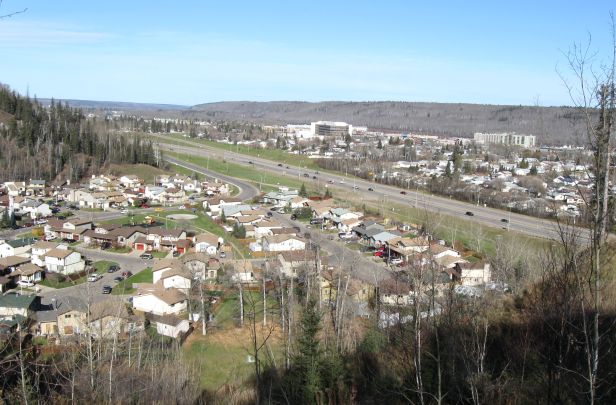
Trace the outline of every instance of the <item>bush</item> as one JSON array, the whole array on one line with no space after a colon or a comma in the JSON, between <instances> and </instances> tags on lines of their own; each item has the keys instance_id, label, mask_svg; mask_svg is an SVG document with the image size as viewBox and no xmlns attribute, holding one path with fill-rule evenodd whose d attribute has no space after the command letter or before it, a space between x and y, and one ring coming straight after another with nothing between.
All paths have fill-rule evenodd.
<instances>
[{"instance_id":1,"label":"bush","mask_svg":"<svg viewBox=\"0 0 616 405\"><path fill-rule=\"evenodd\" d=\"M66 279L67 278L63 275L58 273L48 272L49 273L45 273L45 279L53 283L61 283L65 281Z\"/></svg>"}]
</instances>

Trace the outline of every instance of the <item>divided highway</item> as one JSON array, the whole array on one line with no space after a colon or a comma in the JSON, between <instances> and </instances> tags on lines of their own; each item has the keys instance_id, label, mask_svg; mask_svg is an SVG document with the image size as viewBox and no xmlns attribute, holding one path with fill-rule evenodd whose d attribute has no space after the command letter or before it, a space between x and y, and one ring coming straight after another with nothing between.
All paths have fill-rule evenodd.
<instances>
[{"instance_id":1,"label":"divided highway","mask_svg":"<svg viewBox=\"0 0 616 405\"><path fill-rule=\"evenodd\" d=\"M203 145L189 146L167 145L160 142L159 147L165 150L202 157L212 157L228 159L235 163L253 166L257 169L301 179L307 181L318 181L320 185L330 183L335 187L344 189L352 193L356 193L362 198L378 202L384 199L389 202L405 205L432 212L459 218L496 228L503 228L516 232L536 237L551 239L558 239L558 228L555 222L455 200L412 190L404 190L405 194L401 194L402 189L396 187L384 185L356 178L346 177L342 175L321 172L317 174L311 170L286 164L281 168L280 163L257 157L245 155ZM243 181L216 173L214 176L238 185L244 190L249 184ZM177 159L166 157L169 162L176 163ZM317 180L312 180L313 176L317 176ZM309 179L303 176L309 174ZM185 165L188 163L180 162Z\"/></svg>"}]
</instances>

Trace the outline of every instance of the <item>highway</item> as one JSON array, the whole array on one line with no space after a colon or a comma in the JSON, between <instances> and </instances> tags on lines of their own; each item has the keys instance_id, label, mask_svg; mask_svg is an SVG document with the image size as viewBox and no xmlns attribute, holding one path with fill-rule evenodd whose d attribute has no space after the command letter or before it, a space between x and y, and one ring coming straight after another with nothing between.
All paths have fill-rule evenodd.
<instances>
[{"instance_id":1,"label":"highway","mask_svg":"<svg viewBox=\"0 0 616 405\"><path fill-rule=\"evenodd\" d=\"M164 150L203 157L211 157L228 159L234 163L253 166L257 170L262 170L299 179L308 182L316 182L357 194L362 198L378 203L384 201L408 206L434 213L450 216L491 227L502 228L515 232L535 237L551 239L558 239L559 232L557 225L554 221L540 219L497 209L455 200L412 190L404 190L405 194L401 194L402 189L342 175L321 172L317 173L312 170L285 164L282 168L280 163L257 157L244 155L203 145L189 146L170 145L159 143L159 147ZM237 184L242 181L229 177L230 182ZM177 162L177 159L166 157L169 162ZM214 175L223 178L220 174ZM309 177L303 177L306 173ZM313 180L314 175L317 179Z\"/></svg>"}]
</instances>

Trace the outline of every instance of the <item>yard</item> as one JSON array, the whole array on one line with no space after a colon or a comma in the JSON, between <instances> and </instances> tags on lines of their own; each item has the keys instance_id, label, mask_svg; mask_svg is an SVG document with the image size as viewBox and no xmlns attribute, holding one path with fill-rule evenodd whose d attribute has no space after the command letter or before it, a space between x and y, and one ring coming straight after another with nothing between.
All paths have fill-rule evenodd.
<instances>
[{"instance_id":1,"label":"yard","mask_svg":"<svg viewBox=\"0 0 616 405\"><path fill-rule=\"evenodd\" d=\"M38 283L43 286L59 289L68 287L84 283L87 278L87 274L75 280L72 280L67 277L62 281L56 281L49 279L45 279ZM98 261L93 263L94 273L99 274L105 274L110 265L117 265L117 262L107 261Z\"/></svg>"},{"instance_id":2,"label":"yard","mask_svg":"<svg viewBox=\"0 0 616 405\"><path fill-rule=\"evenodd\" d=\"M133 283L152 283L153 281L152 269L149 267L140 272L131 276L114 286L112 292L113 295L125 295L132 294L136 291L133 287Z\"/></svg>"}]
</instances>

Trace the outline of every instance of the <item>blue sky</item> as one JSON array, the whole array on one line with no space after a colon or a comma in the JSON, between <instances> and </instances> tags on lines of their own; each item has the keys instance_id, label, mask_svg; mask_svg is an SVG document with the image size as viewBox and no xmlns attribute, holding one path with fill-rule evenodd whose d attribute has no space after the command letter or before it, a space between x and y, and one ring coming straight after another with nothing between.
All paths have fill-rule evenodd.
<instances>
[{"instance_id":1,"label":"blue sky","mask_svg":"<svg viewBox=\"0 0 616 405\"><path fill-rule=\"evenodd\" d=\"M586 42L590 33L597 60L607 60L611 52L609 11L616 8L611 1L442 1L436 2L402 1L176 1L89 1L3 0L0 15L27 7L28 12L0 21L0 81L21 92L44 97L183 104L236 100L266 101L271 100L387 100L556 105L570 104L570 99L556 70L567 72L564 54L574 42Z\"/></svg>"}]
</instances>

